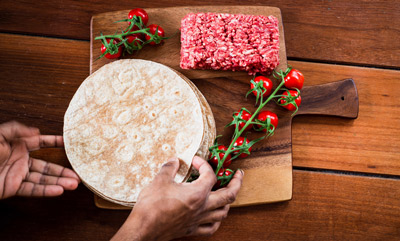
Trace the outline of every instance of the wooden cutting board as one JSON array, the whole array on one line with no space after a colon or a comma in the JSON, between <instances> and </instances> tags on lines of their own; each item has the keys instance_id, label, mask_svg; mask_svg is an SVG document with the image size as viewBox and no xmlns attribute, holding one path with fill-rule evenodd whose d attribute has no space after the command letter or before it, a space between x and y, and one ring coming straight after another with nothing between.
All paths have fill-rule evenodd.
<instances>
[{"instance_id":1,"label":"wooden cutting board","mask_svg":"<svg viewBox=\"0 0 400 241\"><path fill-rule=\"evenodd\" d=\"M273 15L279 19L280 42L280 64L276 70L287 69L287 61L281 13L278 8L262 6L195 6L193 7L154 8L145 9L149 15L149 24L155 23L163 27L167 36L174 35L161 46L147 46L138 53L123 58L135 58L151 60L164 64L181 72L193 81L207 99L213 111L217 126L217 134L223 134L223 138L219 142L228 145L234 129L223 127L232 120L232 113L244 107L252 111L256 109L254 105L256 99L252 96L245 100L245 95L249 88L250 76L243 72L203 70L183 70L179 68L180 52L180 36L179 31L181 19L187 14L193 12L218 12L238 14L265 15ZM292 196L292 162L291 133L292 113L287 111L271 102L265 108L276 113L279 118L279 124L274 136L255 144L250 157L235 160L232 165L232 169L242 168L245 173L242 187L237 199L232 206L244 206L290 200ZM348 79L338 82L316 86L305 86L302 91L302 103L296 115L307 114L317 114L356 118L358 114L358 97L356 88L353 80ZM127 17L129 10L99 14L92 17L91 26L91 47L90 72L92 73L102 66L112 61L104 58L96 60L100 54L101 41L94 41L94 37L104 34L112 34L118 29L125 29L126 23L113 23ZM101 208L114 209L127 209L127 208L104 200L95 195L95 205ZM260 133L249 133L248 138L257 138ZM307 76L305 76L305 85L307 85ZM275 80L274 86L278 85Z\"/></svg>"}]
</instances>

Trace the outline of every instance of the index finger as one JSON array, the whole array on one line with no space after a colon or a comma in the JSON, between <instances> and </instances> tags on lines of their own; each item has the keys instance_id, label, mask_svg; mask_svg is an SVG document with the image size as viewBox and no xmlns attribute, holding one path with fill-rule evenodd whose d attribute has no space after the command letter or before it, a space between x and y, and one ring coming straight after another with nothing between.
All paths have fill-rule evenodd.
<instances>
[{"instance_id":1,"label":"index finger","mask_svg":"<svg viewBox=\"0 0 400 241\"><path fill-rule=\"evenodd\" d=\"M41 148L52 147L63 147L64 145L63 138L62 136L54 135L40 135L39 138L39 144Z\"/></svg>"},{"instance_id":2,"label":"index finger","mask_svg":"<svg viewBox=\"0 0 400 241\"><path fill-rule=\"evenodd\" d=\"M206 190L211 190L214 185L217 181L215 173L213 171L212 167L203 159L197 156L195 156L192 161L193 166L199 171L200 175L198 179L193 182L192 183L196 185L203 186Z\"/></svg>"},{"instance_id":3,"label":"index finger","mask_svg":"<svg viewBox=\"0 0 400 241\"><path fill-rule=\"evenodd\" d=\"M29 151L32 151L37 150L41 148L62 147L64 146L63 138L62 136L52 135L38 135L36 136L23 138L26 144Z\"/></svg>"},{"instance_id":4,"label":"index finger","mask_svg":"<svg viewBox=\"0 0 400 241\"><path fill-rule=\"evenodd\" d=\"M240 170L238 170L233 177L227 187L223 188L211 193L207 202L206 207L207 210L214 210L216 209L232 203L236 200L237 195L241 187L243 176L243 172Z\"/></svg>"},{"instance_id":5,"label":"index finger","mask_svg":"<svg viewBox=\"0 0 400 241\"><path fill-rule=\"evenodd\" d=\"M27 137L34 136L40 134L39 129L31 127L27 127L27 126L15 121L11 121L0 125L0 134L7 140L5 141L10 141L13 139L23 137Z\"/></svg>"}]
</instances>

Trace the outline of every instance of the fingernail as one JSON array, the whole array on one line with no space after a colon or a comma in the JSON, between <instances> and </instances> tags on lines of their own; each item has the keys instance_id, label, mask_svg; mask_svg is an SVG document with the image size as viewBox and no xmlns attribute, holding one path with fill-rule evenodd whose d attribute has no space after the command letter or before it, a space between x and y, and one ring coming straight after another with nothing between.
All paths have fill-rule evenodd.
<instances>
[{"instance_id":1,"label":"fingernail","mask_svg":"<svg viewBox=\"0 0 400 241\"><path fill-rule=\"evenodd\" d=\"M243 177L244 175L244 171L241 169L239 169L242 174Z\"/></svg>"},{"instance_id":2,"label":"fingernail","mask_svg":"<svg viewBox=\"0 0 400 241\"><path fill-rule=\"evenodd\" d=\"M177 162L178 162L178 158L175 157L173 158L168 159L166 163L163 164L163 166L173 165L172 164L172 163Z\"/></svg>"},{"instance_id":3,"label":"fingernail","mask_svg":"<svg viewBox=\"0 0 400 241\"><path fill-rule=\"evenodd\" d=\"M171 158L167 161L170 162L174 162L178 161L178 158L176 157L172 157L174 158Z\"/></svg>"}]
</instances>

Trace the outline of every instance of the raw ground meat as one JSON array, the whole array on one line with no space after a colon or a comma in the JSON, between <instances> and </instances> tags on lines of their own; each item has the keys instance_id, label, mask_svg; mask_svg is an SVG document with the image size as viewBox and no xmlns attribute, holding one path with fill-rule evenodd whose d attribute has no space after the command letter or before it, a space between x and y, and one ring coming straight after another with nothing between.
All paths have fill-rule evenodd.
<instances>
[{"instance_id":1,"label":"raw ground meat","mask_svg":"<svg viewBox=\"0 0 400 241\"><path fill-rule=\"evenodd\" d=\"M279 40L278 19L273 16L262 16L225 14L219 13L191 13L182 19L181 24L181 56L180 65L182 69L207 69L241 71L246 71L252 75L257 73L268 74L279 64Z\"/></svg>"}]
</instances>

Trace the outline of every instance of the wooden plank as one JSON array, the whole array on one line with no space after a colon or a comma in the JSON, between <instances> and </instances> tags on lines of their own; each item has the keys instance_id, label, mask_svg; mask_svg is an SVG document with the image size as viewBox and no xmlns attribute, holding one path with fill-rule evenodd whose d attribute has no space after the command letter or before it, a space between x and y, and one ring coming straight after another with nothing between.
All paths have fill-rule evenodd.
<instances>
[{"instance_id":1,"label":"wooden plank","mask_svg":"<svg viewBox=\"0 0 400 241\"><path fill-rule=\"evenodd\" d=\"M385 174L400 175L400 133L399 104L395 102L393 90L400 88L399 71L311 63L291 61L290 64L302 71L306 77L306 85L313 85L332 82L337 80L351 77L355 80L360 100L360 112L357 120L349 120L331 117L301 116L294 118L292 131L293 147L293 165L300 167L320 168ZM3 58L7 60L0 63L0 96L0 122L15 119L40 128L42 133L53 134L62 134L62 128L63 116L69 102L79 85L89 74L89 42L0 34L0 47L3 51ZM19 44L9 45L10 40L21 44L30 41L30 45ZM39 157L46 158L46 154L39 153ZM244 94L247 90L238 90ZM202 81L195 81L200 86ZM230 112L226 112L227 119Z\"/></svg>"},{"instance_id":2,"label":"wooden plank","mask_svg":"<svg viewBox=\"0 0 400 241\"><path fill-rule=\"evenodd\" d=\"M340 0L336 1L286 1L280 0L276 1L268 0L257 3L250 1L225 0L219 1L206 0L195 3L201 5L257 5L272 6L280 8L282 12L285 29L288 56L293 58L374 65L396 67L400 67L400 18L400 6L396 0L374 1L365 1L361 0L353 1ZM89 24L91 16L100 13L119 10L125 10L137 7L154 7L193 6L192 2L186 0L166 1L147 1L141 0L133 2L126 0L118 1L118 4L109 4L109 1L75 1L71 0L59 1L23 1L3 0L0 6L0 31L63 37L77 39L89 39Z\"/></svg>"},{"instance_id":3,"label":"wooden plank","mask_svg":"<svg viewBox=\"0 0 400 241\"><path fill-rule=\"evenodd\" d=\"M182 240L326 240L397 240L400 234L400 180L375 178L299 171L294 171L294 191L292 201L281 203L248 207L232 208L227 219L223 221L220 229L211 238L187 238ZM82 186L77 191L69 192L59 198L39 199L11 198L0 202L0 229L2 240L109 240L122 224L130 211L115 211L98 209L94 207L92 193Z\"/></svg>"},{"instance_id":4,"label":"wooden plank","mask_svg":"<svg viewBox=\"0 0 400 241\"><path fill-rule=\"evenodd\" d=\"M292 129L293 158L295 166L312 167L396 175L400 174L400 103L393 99L397 97L395 90L400 88L399 71L320 64L291 61L290 64L299 69L304 73L307 85L312 85L331 82L343 78L353 78L358 89L359 101L359 116L355 120L336 118L300 116L294 119Z\"/></svg>"},{"instance_id":5,"label":"wooden plank","mask_svg":"<svg viewBox=\"0 0 400 241\"><path fill-rule=\"evenodd\" d=\"M222 223L221 228L210 240L231 240L233 236L235 240L333 240L396 240L400 235L400 203L399 180L359 177L294 171L294 191L292 201L278 204L258 206L249 208L232 209L228 218ZM191 238L181 240L208 240L208 238Z\"/></svg>"},{"instance_id":6,"label":"wooden plank","mask_svg":"<svg viewBox=\"0 0 400 241\"><path fill-rule=\"evenodd\" d=\"M62 134L63 120L64 114L73 95L81 83L89 74L89 44L84 41L74 41L49 38L23 36L17 35L1 34L0 44L3 54L4 61L0 62L0 86L2 86L0 97L0 122L8 121L13 119L39 127L43 133L52 134ZM12 42L17 40L16 44L9 44L11 40Z\"/></svg>"}]
</instances>

